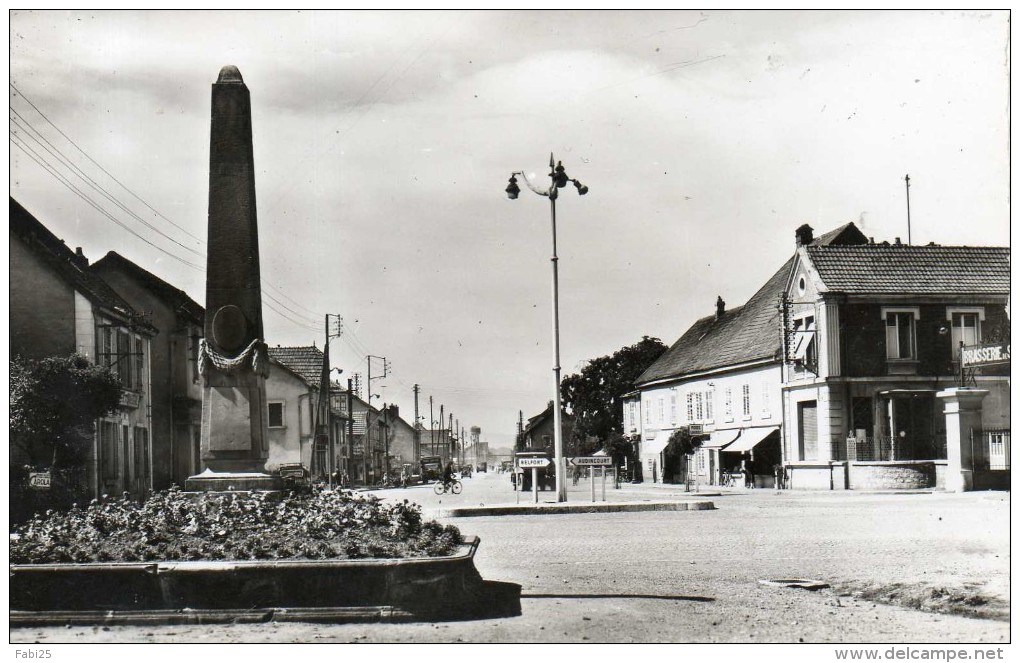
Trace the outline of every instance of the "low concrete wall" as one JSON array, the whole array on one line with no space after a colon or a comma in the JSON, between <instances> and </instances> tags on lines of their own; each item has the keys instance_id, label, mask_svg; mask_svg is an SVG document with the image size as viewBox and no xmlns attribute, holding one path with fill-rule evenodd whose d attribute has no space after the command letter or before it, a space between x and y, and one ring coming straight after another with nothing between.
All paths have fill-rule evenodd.
<instances>
[{"instance_id":1,"label":"low concrete wall","mask_svg":"<svg viewBox=\"0 0 1020 663\"><path fill-rule=\"evenodd\" d=\"M792 489L819 489L830 490L832 486L832 470L828 462L820 462L818 463L806 463L792 464L787 467L790 482L788 486Z\"/></svg>"},{"instance_id":2,"label":"low concrete wall","mask_svg":"<svg viewBox=\"0 0 1020 663\"><path fill-rule=\"evenodd\" d=\"M9 607L11 611L49 612L58 611L219 610L265 608L390 607L424 618L457 618L519 614L519 587L516 608L490 599L486 585L472 562L479 540L470 536L456 554L445 557L400 559L237 561L9 565Z\"/></svg>"},{"instance_id":3,"label":"low concrete wall","mask_svg":"<svg viewBox=\"0 0 1020 663\"><path fill-rule=\"evenodd\" d=\"M1009 490L1011 486L1011 475L1010 470L977 470L973 472L973 479L972 490Z\"/></svg>"},{"instance_id":4,"label":"low concrete wall","mask_svg":"<svg viewBox=\"0 0 1020 663\"><path fill-rule=\"evenodd\" d=\"M850 490L900 490L934 488L936 484L936 470L935 461L853 461L848 463L848 476Z\"/></svg>"}]
</instances>

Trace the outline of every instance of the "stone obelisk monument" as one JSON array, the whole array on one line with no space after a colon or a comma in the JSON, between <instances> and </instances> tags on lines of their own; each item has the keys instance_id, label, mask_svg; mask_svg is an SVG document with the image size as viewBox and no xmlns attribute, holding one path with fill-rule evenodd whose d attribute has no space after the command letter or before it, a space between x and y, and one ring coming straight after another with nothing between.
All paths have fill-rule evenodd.
<instances>
[{"instance_id":1,"label":"stone obelisk monument","mask_svg":"<svg viewBox=\"0 0 1020 663\"><path fill-rule=\"evenodd\" d=\"M201 456L204 472L186 479L187 490L271 490L281 488L281 478L265 473L268 445L266 393L265 382L270 367L263 331L250 95L237 67L225 66L212 88L205 336L200 348L199 367L203 377Z\"/></svg>"}]
</instances>

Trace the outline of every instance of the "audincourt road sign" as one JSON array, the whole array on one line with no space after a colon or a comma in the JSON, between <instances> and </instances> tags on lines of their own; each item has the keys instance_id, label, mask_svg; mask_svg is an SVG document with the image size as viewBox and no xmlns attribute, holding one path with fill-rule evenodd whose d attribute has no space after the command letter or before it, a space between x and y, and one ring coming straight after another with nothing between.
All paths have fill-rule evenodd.
<instances>
[{"instance_id":1,"label":"audincourt road sign","mask_svg":"<svg viewBox=\"0 0 1020 663\"><path fill-rule=\"evenodd\" d=\"M588 457L574 457L570 459L570 464L577 466L610 466L613 464L611 458L607 456L590 456Z\"/></svg>"},{"instance_id":2,"label":"audincourt road sign","mask_svg":"<svg viewBox=\"0 0 1020 663\"><path fill-rule=\"evenodd\" d=\"M517 462L519 467L524 468L539 468L547 466L549 462L548 458L541 457L539 458L519 458Z\"/></svg>"}]
</instances>

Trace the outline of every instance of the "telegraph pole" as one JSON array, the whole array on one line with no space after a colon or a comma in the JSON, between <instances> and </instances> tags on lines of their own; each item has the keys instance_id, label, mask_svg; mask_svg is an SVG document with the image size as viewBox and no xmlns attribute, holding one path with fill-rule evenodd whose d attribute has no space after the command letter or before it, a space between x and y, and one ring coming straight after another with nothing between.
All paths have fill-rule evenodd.
<instances>
[{"instance_id":1,"label":"telegraph pole","mask_svg":"<svg viewBox=\"0 0 1020 663\"><path fill-rule=\"evenodd\" d=\"M353 403L353 381L350 377L348 380L347 401L348 427L348 434L347 438L348 446L347 450L348 454L347 467L345 471L348 475L348 480L350 480L349 474L353 467L354 422Z\"/></svg>"},{"instance_id":2,"label":"telegraph pole","mask_svg":"<svg viewBox=\"0 0 1020 663\"><path fill-rule=\"evenodd\" d=\"M430 416L429 415L430 425L430 447L431 455L435 456L435 438L434 421L433 402L433 398L430 394L429 398Z\"/></svg>"},{"instance_id":3,"label":"telegraph pole","mask_svg":"<svg viewBox=\"0 0 1020 663\"><path fill-rule=\"evenodd\" d=\"M413 384L414 402L414 433L413 442L414 448L413 450L414 462L418 463L421 457L420 448L421 441L420 436L419 411L419 384Z\"/></svg>"},{"instance_id":4,"label":"telegraph pole","mask_svg":"<svg viewBox=\"0 0 1020 663\"><path fill-rule=\"evenodd\" d=\"M440 414L438 422L440 427L438 437L440 451L439 455L442 456L442 451L441 451L443 443L442 433L444 422L444 404L440 404Z\"/></svg>"}]
</instances>

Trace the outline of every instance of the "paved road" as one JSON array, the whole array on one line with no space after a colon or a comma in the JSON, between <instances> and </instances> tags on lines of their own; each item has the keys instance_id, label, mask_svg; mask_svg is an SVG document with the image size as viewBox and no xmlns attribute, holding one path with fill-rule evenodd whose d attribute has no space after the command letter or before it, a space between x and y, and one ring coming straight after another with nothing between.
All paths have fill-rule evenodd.
<instances>
[{"instance_id":1,"label":"paved road","mask_svg":"<svg viewBox=\"0 0 1020 663\"><path fill-rule=\"evenodd\" d=\"M450 519L465 533L481 536L476 564L485 579L515 582L522 586L522 616L508 619L429 624L219 626L45 629L12 630L11 641L164 642L1003 642L1009 639L1008 623L926 613L836 596L832 591L811 592L762 586L759 578L809 577L831 582L923 582L952 587L970 586L1009 600L1009 493L895 495L753 491L714 496L716 511L514 516ZM385 498L410 498L428 507L512 501L506 474L481 474L466 480L464 495L437 497L424 487L378 493ZM677 490L630 485L609 494L612 499L657 499ZM570 498L582 498L582 486Z\"/></svg>"}]
</instances>

